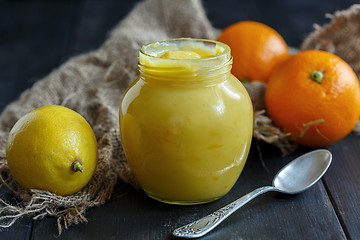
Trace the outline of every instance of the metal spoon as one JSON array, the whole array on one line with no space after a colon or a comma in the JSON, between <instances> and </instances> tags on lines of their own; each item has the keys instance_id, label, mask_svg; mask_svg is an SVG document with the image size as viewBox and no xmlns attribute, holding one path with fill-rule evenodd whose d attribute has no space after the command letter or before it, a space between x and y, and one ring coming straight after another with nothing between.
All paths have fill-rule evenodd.
<instances>
[{"instance_id":1,"label":"metal spoon","mask_svg":"<svg viewBox=\"0 0 360 240\"><path fill-rule=\"evenodd\" d=\"M331 152L322 149L310 152L299 157L289 163L279 171L273 180L272 186L261 187L251 192L237 200L209 215L203 218L174 230L173 235L177 237L190 238L198 238L208 233L234 212L247 203L256 197L266 192L273 191L290 194L295 194L306 190L317 182L324 174L330 165L332 158Z\"/></svg>"}]
</instances>

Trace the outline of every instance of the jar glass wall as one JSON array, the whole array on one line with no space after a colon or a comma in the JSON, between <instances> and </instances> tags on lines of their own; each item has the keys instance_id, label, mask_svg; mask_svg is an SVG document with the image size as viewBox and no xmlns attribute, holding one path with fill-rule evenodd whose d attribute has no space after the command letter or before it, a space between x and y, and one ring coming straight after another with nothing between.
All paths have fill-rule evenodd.
<instances>
[{"instance_id":1,"label":"jar glass wall","mask_svg":"<svg viewBox=\"0 0 360 240\"><path fill-rule=\"evenodd\" d=\"M209 202L224 196L234 185L244 167L251 143L253 115L251 100L242 84L230 73L232 60L229 47L216 41L193 39L174 39L154 43L144 46L139 53L139 67L140 75L128 89L125 93L120 106L120 128L123 147L130 167L140 185L148 195L163 202L178 204L195 204Z\"/></svg>"}]
</instances>

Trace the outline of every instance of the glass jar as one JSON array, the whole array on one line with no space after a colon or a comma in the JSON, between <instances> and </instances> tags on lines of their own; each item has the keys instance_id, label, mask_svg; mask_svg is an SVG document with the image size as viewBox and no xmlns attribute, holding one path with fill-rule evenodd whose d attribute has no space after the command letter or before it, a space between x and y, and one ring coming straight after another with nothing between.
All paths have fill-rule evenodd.
<instances>
[{"instance_id":1,"label":"glass jar","mask_svg":"<svg viewBox=\"0 0 360 240\"><path fill-rule=\"evenodd\" d=\"M120 107L120 129L122 142L127 160L132 171L143 190L151 197L163 202L175 204L197 204L213 201L225 195L233 186L237 180L245 164L251 143L252 135L253 113L251 101L247 92L239 80L230 73L232 61L229 47L223 43L207 40L183 38L157 42L143 46L139 52L139 67L140 75L125 92Z\"/></svg>"}]
</instances>

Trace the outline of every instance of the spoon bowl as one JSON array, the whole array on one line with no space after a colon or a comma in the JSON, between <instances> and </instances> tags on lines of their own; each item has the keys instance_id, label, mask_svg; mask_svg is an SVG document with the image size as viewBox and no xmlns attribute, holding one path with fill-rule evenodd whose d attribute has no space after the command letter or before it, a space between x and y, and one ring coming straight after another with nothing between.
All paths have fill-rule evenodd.
<instances>
[{"instance_id":1,"label":"spoon bowl","mask_svg":"<svg viewBox=\"0 0 360 240\"><path fill-rule=\"evenodd\" d=\"M327 170L331 163L332 159L332 154L327 150L320 149L312 151L301 156L292 161L280 170L274 178L273 182L273 186L277 188L279 192L290 194L294 194L299 193L306 190L316 183L323 175Z\"/></svg>"},{"instance_id":2,"label":"spoon bowl","mask_svg":"<svg viewBox=\"0 0 360 240\"><path fill-rule=\"evenodd\" d=\"M173 235L177 237L192 238L198 238L208 233L234 212L256 197L266 192L273 191L289 194L296 194L306 190L315 184L324 174L330 166L332 159L332 154L328 150L322 149L314 150L299 157L289 163L276 174L273 180L272 186L267 186L258 188L215 212L196 221L176 229L173 231Z\"/></svg>"}]
</instances>

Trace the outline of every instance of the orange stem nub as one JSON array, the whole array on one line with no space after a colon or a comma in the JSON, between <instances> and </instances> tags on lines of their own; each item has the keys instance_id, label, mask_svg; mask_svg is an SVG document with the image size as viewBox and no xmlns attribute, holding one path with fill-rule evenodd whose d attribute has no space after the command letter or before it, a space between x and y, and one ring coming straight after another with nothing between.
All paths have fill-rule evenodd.
<instances>
[{"instance_id":1,"label":"orange stem nub","mask_svg":"<svg viewBox=\"0 0 360 240\"><path fill-rule=\"evenodd\" d=\"M324 75L322 71L319 71L313 70L310 75L309 78L315 81L320 84L321 84L322 81L324 77Z\"/></svg>"}]
</instances>

